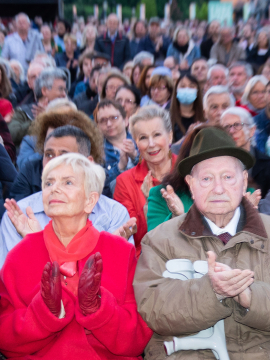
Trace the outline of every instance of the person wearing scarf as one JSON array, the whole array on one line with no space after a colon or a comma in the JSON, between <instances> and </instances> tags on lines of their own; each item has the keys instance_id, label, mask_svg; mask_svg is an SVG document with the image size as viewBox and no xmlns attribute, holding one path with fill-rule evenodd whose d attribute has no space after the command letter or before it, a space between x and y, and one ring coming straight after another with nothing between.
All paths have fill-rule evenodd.
<instances>
[{"instance_id":1,"label":"person wearing scarf","mask_svg":"<svg viewBox=\"0 0 270 360\"><path fill-rule=\"evenodd\" d=\"M51 160L44 169L42 177L43 200L45 213L52 219L42 232L27 235L8 255L0 274L0 352L8 358L18 359L70 359L103 359L120 360L140 359L144 349L151 337L152 332L138 313L132 285L136 264L134 246L117 236L104 232L98 232L88 219L88 215L92 210L101 194L105 179L105 173L102 167L91 162L82 155L70 153Z\"/></svg>"}]
</instances>

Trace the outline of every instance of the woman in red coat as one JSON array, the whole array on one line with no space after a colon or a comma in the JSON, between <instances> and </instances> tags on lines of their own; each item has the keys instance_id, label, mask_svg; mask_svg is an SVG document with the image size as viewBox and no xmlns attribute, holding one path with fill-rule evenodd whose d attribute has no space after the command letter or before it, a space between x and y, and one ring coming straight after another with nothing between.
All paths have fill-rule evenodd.
<instances>
[{"instance_id":1,"label":"woman in red coat","mask_svg":"<svg viewBox=\"0 0 270 360\"><path fill-rule=\"evenodd\" d=\"M42 177L43 199L45 212L52 220L43 231L26 236L8 255L0 274L0 352L10 359L55 359L60 360L97 359L139 359L152 333L138 313L132 285L136 264L134 247L123 239L105 232L99 233L87 218L101 194L105 179L104 171L100 166L90 162L86 157L78 154L66 154L51 160L44 169Z\"/></svg>"},{"instance_id":2,"label":"woman in red coat","mask_svg":"<svg viewBox=\"0 0 270 360\"><path fill-rule=\"evenodd\" d=\"M171 153L170 148L172 141L172 130L170 117L167 111L157 106L153 105L141 108L137 113L130 118L130 127L132 134L140 153L141 161L137 166L125 172L117 177L114 195L114 199L118 201L126 207L129 213L130 217L136 217L138 230L134 237L136 249L136 256L139 257L141 250L140 242L147 231L146 212L147 214L147 199L151 188L160 184L164 176L171 170L175 163L177 156Z\"/></svg>"}]
</instances>

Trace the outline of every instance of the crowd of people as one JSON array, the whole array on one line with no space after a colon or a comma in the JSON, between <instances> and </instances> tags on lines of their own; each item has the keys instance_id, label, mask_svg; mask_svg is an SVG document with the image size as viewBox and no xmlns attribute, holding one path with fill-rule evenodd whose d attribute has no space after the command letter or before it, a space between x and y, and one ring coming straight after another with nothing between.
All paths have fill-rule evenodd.
<instances>
[{"instance_id":1,"label":"crowd of people","mask_svg":"<svg viewBox=\"0 0 270 360\"><path fill-rule=\"evenodd\" d=\"M234 27L222 26L216 19L210 23L196 20L172 23L156 18L120 23L116 14L110 14L104 24L91 16L86 24L83 18L76 19L72 26L64 19L59 18L53 25L45 23L38 17L31 21L26 14L21 13L6 26L0 21L0 219L0 357L19 359L140 359L216 359L209 347L169 350L163 345L175 338L191 336L224 320L226 345L230 359L264 360L270 357L270 138L270 26L251 17L246 23L240 21ZM182 281L171 269L171 261L184 259L191 264L202 260L208 265L203 277Z\"/></svg>"}]
</instances>

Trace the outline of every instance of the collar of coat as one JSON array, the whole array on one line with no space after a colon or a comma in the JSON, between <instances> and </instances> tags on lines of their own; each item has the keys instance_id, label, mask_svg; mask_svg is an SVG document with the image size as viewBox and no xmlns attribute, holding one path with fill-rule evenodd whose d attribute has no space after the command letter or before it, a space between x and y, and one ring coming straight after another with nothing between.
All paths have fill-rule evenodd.
<instances>
[{"instance_id":1,"label":"collar of coat","mask_svg":"<svg viewBox=\"0 0 270 360\"><path fill-rule=\"evenodd\" d=\"M196 238L199 236L213 235L205 223L202 214L198 210L195 204L193 204L187 214L182 224L180 225L179 230L189 236ZM267 239L267 233L264 226L263 222L257 210L253 208L252 204L247 200L243 197L241 205L241 213L244 212L244 222L241 231L248 232L259 236ZM238 226L238 231L240 230Z\"/></svg>"}]
</instances>

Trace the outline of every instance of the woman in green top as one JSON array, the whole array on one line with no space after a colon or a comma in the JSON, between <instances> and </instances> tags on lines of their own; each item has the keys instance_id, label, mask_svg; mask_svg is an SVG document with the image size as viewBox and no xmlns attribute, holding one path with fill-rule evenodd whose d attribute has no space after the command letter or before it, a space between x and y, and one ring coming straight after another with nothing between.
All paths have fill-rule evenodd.
<instances>
[{"instance_id":1,"label":"woman in green top","mask_svg":"<svg viewBox=\"0 0 270 360\"><path fill-rule=\"evenodd\" d=\"M198 132L202 129L210 125L202 124L193 129L192 131L188 132L182 144L179 154L172 172L163 179L162 184L150 189L148 200L147 223L148 231L152 230L157 226L173 217L181 215L187 212L193 203L188 187L184 179L178 171L178 165L181 160L189 156L190 149L194 139ZM261 197L259 191L254 191L254 189L249 188L245 196L251 201L256 208Z\"/></svg>"}]
</instances>

